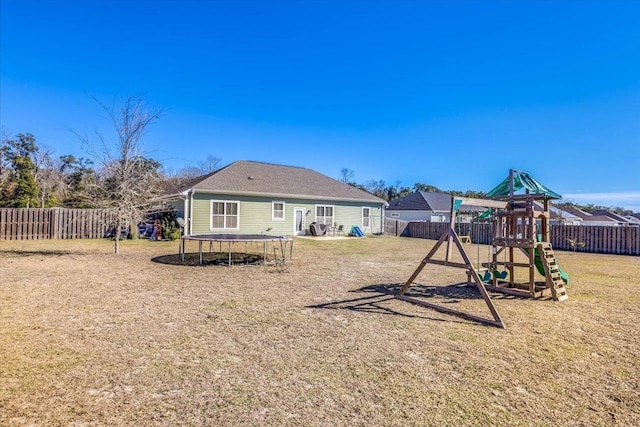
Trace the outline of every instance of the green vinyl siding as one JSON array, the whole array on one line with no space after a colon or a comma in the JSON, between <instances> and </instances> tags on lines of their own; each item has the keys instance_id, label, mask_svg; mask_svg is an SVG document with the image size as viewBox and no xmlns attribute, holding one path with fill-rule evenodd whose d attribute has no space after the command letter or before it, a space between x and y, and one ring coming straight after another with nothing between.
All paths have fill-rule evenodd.
<instances>
[{"instance_id":1,"label":"green vinyl siding","mask_svg":"<svg viewBox=\"0 0 640 427\"><path fill-rule=\"evenodd\" d=\"M375 205L363 203L351 203L347 204L335 205L334 222L336 222L340 225L344 225L345 233L349 232L352 226L357 225L367 234L375 234L381 232L381 221L382 209L380 205ZM364 229L362 222L362 207L369 207L370 211L370 227Z\"/></svg>"},{"instance_id":2,"label":"green vinyl siding","mask_svg":"<svg viewBox=\"0 0 640 427\"><path fill-rule=\"evenodd\" d=\"M352 202L344 202L276 197L258 197L231 195L196 193L193 198L192 227L191 234L233 233L248 234L293 235L294 231L294 209L299 208L305 210L305 228L308 230L310 224L316 220L316 205L334 206L334 222L340 225L344 225L345 232L349 231L352 225L359 225L362 229L362 207L367 205L371 210L371 220L372 228L363 230L367 233L380 233L380 218L382 214L381 206L376 204ZM239 228L231 230L219 229L211 229L211 200L222 201L239 201ZM272 204L274 202L284 202L284 220L272 218Z\"/></svg>"}]
</instances>

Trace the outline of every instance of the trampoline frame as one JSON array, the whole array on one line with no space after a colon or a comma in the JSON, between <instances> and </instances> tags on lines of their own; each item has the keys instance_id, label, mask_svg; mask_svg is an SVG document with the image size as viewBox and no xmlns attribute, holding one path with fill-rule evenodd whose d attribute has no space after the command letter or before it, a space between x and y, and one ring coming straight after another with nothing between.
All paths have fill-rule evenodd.
<instances>
[{"instance_id":1,"label":"trampoline frame","mask_svg":"<svg viewBox=\"0 0 640 427\"><path fill-rule=\"evenodd\" d=\"M286 236L275 236L259 234L200 234L196 235L185 235L181 237L180 250L180 258L184 263L185 257L185 246L187 240L194 241L198 241L199 266L203 264L203 242L209 242L210 252L212 252L213 242L219 242L221 248L223 243L228 243L228 265L232 266L232 244L241 242L250 243L256 243L263 242L263 265L272 264L267 262L267 244L273 241L274 255L274 260L272 263L276 264L280 261L284 264L292 259L293 251L293 239ZM280 242L280 258L278 258L275 242ZM287 248L289 253L287 259Z\"/></svg>"}]
</instances>

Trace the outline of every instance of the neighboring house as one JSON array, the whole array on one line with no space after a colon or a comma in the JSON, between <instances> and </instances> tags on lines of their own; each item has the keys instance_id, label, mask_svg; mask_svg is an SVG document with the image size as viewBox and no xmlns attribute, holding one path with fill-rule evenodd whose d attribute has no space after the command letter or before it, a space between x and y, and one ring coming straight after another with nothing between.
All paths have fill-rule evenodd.
<instances>
[{"instance_id":1,"label":"neighboring house","mask_svg":"<svg viewBox=\"0 0 640 427\"><path fill-rule=\"evenodd\" d=\"M159 198L165 206L174 208L180 217L186 219L185 234L244 234L299 235L308 234L310 223L315 222L330 225L343 225L347 234L353 225L357 225L366 233L381 233L385 201L371 194L306 168L247 161L238 161L212 173L191 180L172 192L166 193Z\"/></svg>"},{"instance_id":2,"label":"neighboring house","mask_svg":"<svg viewBox=\"0 0 640 427\"><path fill-rule=\"evenodd\" d=\"M629 220L630 225L635 226L640 226L640 218L637 217L632 215L629 215L624 217L628 222Z\"/></svg>"},{"instance_id":3,"label":"neighboring house","mask_svg":"<svg viewBox=\"0 0 640 427\"><path fill-rule=\"evenodd\" d=\"M549 206L550 219L549 222L552 225L581 225L583 220L579 217L569 212L553 206ZM535 211L543 211L544 209L543 204L537 201L534 201Z\"/></svg>"},{"instance_id":4,"label":"neighboring house","mask_svg":"<svg viewBox=\"0 0 640 427\"><path fill-rule=\"evenodd\" d=\"M452 202L452 197L450 194L435 192L416 191L416 192L400 198L389 201L388 206L385 210L385 216L391 218L408 221L449 222ZM459 222L471 222L473 215L468 215L463 212L474 211L482 212L486 209L474 207L468 207L461 205L460 210L461 214L458 216Z\"/></svg>"},{"instance_id":5,"label":"neighboring house","mask_svg":"<svg viewBox=\"0 0 640 427\"><path fill-rule=\"evenodd\" d=\"M628 219L628 218L606 210L595 210L591 213L594 215L599 215L599 216L603 215L613 219L618 222L618 225L623 226L635 225L635 222Z\"/></svg>"},{"instance_id":6,"label":"neighboring house","mask_svg":"<svg viewBox=\"0 0 640 427\"><path fill-rule=\"evenodd\" d=\"M620 220L615 219L608 215L597 215L586 212L576 208L571 207L567 207L563 210L582 219L581 224L585 226L616 226L620 225Z\"/></svg>"}]
</instances>

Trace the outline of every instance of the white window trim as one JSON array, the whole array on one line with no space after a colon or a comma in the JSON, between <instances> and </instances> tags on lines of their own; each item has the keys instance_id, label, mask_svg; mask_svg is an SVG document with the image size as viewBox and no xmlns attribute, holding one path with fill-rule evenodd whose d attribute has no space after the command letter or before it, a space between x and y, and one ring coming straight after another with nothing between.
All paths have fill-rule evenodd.
<instances>
[{"instance_id":1,"label":"white window trim","mask_svg":"<svg viewBox=\"0 0 640 427\"><path fill-rule=\"evenodd\" d=\"M369 207L363 206L362 209L361 219L362 227L365 228L371 228L371 207ZM364 213L365 209L368 209L369 213L368 219L369 223L366 227L364 224L364 220L365 218Z\"/></svg>"},{"instance_id":2,"label":"white window trim","mask_svg":"<svg viewBox=\"0 0 640 427\"><path fill-rule=\"evenodd\" d=\"M240 201L236 200L210 200L210 230L240 230ZM226 227L226 220L227 214L224 215L225 219L225 227L221 228L213 228L213 203L233 203L237 204L237 227L232 228L230 227ZM226 205L225 210L226 212Z\"/></svg>"},{"instance_id":3,"label":"white window trim","mask_svg":"<svg viewBox=\"0 0 640 427\"><path fill-rule=\"evenodd\" d=\"M272 220L277 221L284 221L286 217L286 203L283 201L272 201ZM283 215L282 218L279 218L275 217L275 210L274 208L276 203L282 204L282 211Z\"/></svg>"},{"instance_id":4,"label":"white window trim","mask_svg":"<svg viewBox=\"0 0 640 427\"><path fill-rule=\"evenodd\" d=\"M314 208L315 218L316 223L318 220L317 209L318 207L322 207L326 208L327 207L331 207L332 209L332 213L331 217L332 219L331 224L327 224L325 225L332 226L335 221L335 206L333 205L316 204Z\"/></svg>"}]
</instances>

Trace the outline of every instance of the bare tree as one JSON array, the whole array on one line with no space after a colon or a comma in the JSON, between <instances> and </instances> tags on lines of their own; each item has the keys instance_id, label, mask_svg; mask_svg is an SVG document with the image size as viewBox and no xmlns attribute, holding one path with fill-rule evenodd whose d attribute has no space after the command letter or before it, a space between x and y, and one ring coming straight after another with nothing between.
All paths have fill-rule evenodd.
<instances>
[{"instance_id":1,"label":"bare tree","mask_svg":"<svg viewBox=\"0 0 640 427\"><path fill-rule=\"evenodd\" d=\"M63 175L60 171L58 163L54 157L55 150L48 146L42 144L34 155L35 173L35 180L39 190L40 204L42 208L49 206L55 205L57 198L56 196L60 193L64 184L63 179Z\"/></svg>"},{"instance_id":2,"label":"bare tree","mask_svg":"<svg viewBox=\"0 0 640 427\"><path fill-rule=\"evenodd\" d=\"M149 206L153 197L157 194L159 175L158 171L159 163L147 157L147 153L142 144L141 139L147 127L154 121L160 117L164 110L150 107L143 95L127 97L120 103L107 106L97 99L93 98L107 113L115 129L117 136L113 142L109 143L102 134L97 131L91 137L74 132L80 139L85 150L101 168L102 181L99 186L102 196L102 204L117 211L114 226L115 253L119 254L121 232L127 224L133 229L138 221Z\"/></svg>"},{"instance_id":3,"label":"bare tree","mask_svg":"<svg viewBox=\"0 0 640 427\"><path fill-rule=\"evenodd\" d=\"M370 179L363 184L367 191L376 196L382 198L386 200L388 199L388 195L386 191L386 184L384 180L378 180Z\"/></svg>"},{"instance_id":4,"label":"bare tree","mask_svg":"<svg viewBox=\"0 0 640 427\"><path fill-rule=\"evenodd\" d=\"M199 167L193 166L189 166L182 168L178 171L177 176L181 181L192 179L200 176L204 174L203 173L202 171Z\"/></svg>"},{"instance_id":5,"label":"bare tree","mask_svg":"<svg viewBox=\"0 0 640 427\"><path fill-rule=\"evenodd\" d=\"M11 163L9 155L9 143L10 137L8 131L3 127L1 131L0 150L0 206L8 198L7 194L10 181L11 181Z\"/></svg>"},{"instance_id":6,"label":"bare tree","mask_svg":"<svg viewBox=\"0 0 640 427\"><path fill-rule=\"evenodd\" d=\"M340 181L347 184L353 181L355 177L355 175L354 171L349 169L345 167L344 167L340 169Z\"/></svg>"},{"instance_id":7,"label":"bare tree","mask_svg":"<svg viewBox=\"0 0 640 427\"><path fill-rule=\"evenodd\" d=\"M168 190L175 190L184 183L189 180L212 173L219 169L218 165L220 164L221 159L212 155L208 155L205 159L197 163L197 166L186 166L174 172L170 169L165 168L162 172L164 177L163 182L163 187Z\"/></svg>"},{"instance_id":8,"label":"bare tree","mask_svg":"<svg viewBox=\"0 0 640 427\"><path fill-rule=\"evenodd\" d=\"M203 175L208 174L217 170L220 163L221 159L212 155L208 155L204 160L198 162L198 167Z\"/></svg>"}]
</instances>

